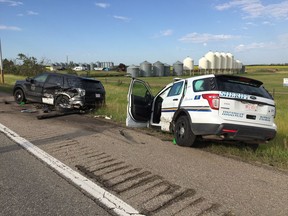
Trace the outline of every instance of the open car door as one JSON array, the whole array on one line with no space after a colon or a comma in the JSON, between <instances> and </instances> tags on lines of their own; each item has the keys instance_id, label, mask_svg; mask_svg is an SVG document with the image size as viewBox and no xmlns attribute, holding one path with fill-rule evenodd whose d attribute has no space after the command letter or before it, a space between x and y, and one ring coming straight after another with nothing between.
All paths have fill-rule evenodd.
<instances>
[{"instance_id":1,"label":"open car door","mask_svg":"<svg viewBox=\"0 0 288 216\"><path fill-rule=\"evenodd\" d=\"M127 97L128 101L127 109L126 126L131 127L148 127L151 116L152 111L151 110L152 106L153 98L151 91L147 83L143 81L138 79L132 78L130 84Z\"/></svg>"}]
</instances>

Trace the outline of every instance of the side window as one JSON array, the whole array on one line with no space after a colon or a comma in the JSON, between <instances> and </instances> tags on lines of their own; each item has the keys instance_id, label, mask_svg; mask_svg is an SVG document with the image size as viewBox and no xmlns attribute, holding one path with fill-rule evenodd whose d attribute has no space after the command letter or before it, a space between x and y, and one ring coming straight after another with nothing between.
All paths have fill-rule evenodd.
<instances>
[{"instance_id":1,"label":"side window","mask_svg":"<svg viewBox=\"0 0 288 216\"><path fill-rule=\"evenodd\" d=\"M172 87L171 88L171 89L168 94L168 98L170 96L176 96L181 94L183 87L184 82L183 81L181 82L174 83Z\"/></svg>"},{"instance_id":2,"label":"side window","mask_svg":"<svg viewBox=\"0 0 288 216\"><path fill-rule=\"evenodd\" d=\"M54 75L50 75L47 80L47 83L56 85L61 86L63 86L63 78L62 76Z\"/></svg>"},{"instance_id":3,"label":"side window","mask_svg":"<svg viewBox=\"0 0 288 216\"><path fill-rule=\"evenodd\" d=\"M133 96L144 97L149 93L149 92L144 84L143 84L139 82L135 82L133 86L132 93Z\"/></svg>"},{"instance_id":4,"label":"side window","mask_svg":"<svg viewBox=\"0 0 288 216\"><path fill-rule=\"evenodd\" d=\"M67 80L68 87L75 87L73 88L77 87L80 87L81 85L79 79L75 78L70 78L70 76Z\"/></svg>"},{"instance_id":5,"label":"side window","mask_svg":"<svg viewBox=\"0 0 288 216\"><path fill-rule=\"evenodd\" d=\"M216 89L214 88L216 87L213 79L205 78L206 79L201 79L193 81L193 91L195 92L208 91Z\"/></svg>"},{"instance_id":6,"label":"side window","mask_svg":"<svg viewBox=\"0 0 288 216\"><path fill-rule=\"evenodd\" d=\"M48 76L48 74L42 74L38 76L37 76L32 80L34 80L38 82L45 82Z\"/></svg>"}]
</instances>

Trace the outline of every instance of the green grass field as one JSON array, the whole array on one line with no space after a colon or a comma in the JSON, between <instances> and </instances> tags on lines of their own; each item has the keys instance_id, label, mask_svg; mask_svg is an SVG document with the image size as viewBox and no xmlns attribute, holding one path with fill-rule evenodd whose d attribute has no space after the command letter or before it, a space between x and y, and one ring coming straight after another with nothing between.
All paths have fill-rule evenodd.
<instances>
[{"instance_id":1,"label":"green grass field","mask_svg":"<svg viewBox=\"0 0 288 216\"><path fill-rule=\"evenodd\" d=\"M283 87L283 78L288 78L288 66L246 66L246 73L242 75L256 79L261 80L268 91L273 94L275 99L277 112L275 120L278 128L277 135L275 139L266 144L261 145L255 152L248 148L241 146L212 143L202 149L215 153L238 158L243 160L256 161L280 168L288 170L288 123L288 87ZM105 115L111 117L114 122L125 124L127 104L127 94L129 85L131 78L127 77L122 74L117 76L107 73L90 72L90 76L96 77L97 79L101 80L106 90L106 106L95 111L94 115ZM172 81L174 77L144 77L146 78L141 78L149 83L154 95L163 87ZM5 75L5 85L1 84L0 91L11 92L11 89L16 79L24 79L25 77L18 77L9 74Z\"/></svg>"}]
</instances>

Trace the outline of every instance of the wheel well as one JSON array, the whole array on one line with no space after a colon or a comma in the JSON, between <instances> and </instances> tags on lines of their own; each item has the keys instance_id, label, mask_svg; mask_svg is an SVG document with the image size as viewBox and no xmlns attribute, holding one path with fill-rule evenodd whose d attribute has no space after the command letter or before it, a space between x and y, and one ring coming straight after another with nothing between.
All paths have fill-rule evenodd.
<instances>
[{"instance_id":1,"label":"wheel well","mask_svg":"<svg viewBox=\"0 0 288 216\"><path fill-rule=\"evenodd\" d=\"M19 90L21 90L23 94L24 98L26 98L26 96L25 92L22 87L18 86L19 87L14 88L13 92L13 96L14 96L16 91Z\"/></svg>"},{"instance_id":2,"label":"wheel well","mask_svg":"<svg viewBox=\"0 0 288 216\"><path fill-rule=\"evenodd\" d=\"M179 117L183 116L187 116L185 117L189 118L189 122L192 129L192 122L189 114L188 111L181 109L182 110L177 110L174 115L172 121L170 125L170 131L173 132L174 132L174 129L177 119L179 119Z\"/></svg>"},{"instance_id":3,"label":"wheel well","mask_svg":"<svg viewBox=\"0 0 288 216\"><path fill-rule=\"evenodd\" d=\"M56 105L56 102L59 97L63 97L63 96L68 98L68 99L72 98L66 94L57 94L55 97L54 101L54 105Z\"/></svg>"}]
</instances>

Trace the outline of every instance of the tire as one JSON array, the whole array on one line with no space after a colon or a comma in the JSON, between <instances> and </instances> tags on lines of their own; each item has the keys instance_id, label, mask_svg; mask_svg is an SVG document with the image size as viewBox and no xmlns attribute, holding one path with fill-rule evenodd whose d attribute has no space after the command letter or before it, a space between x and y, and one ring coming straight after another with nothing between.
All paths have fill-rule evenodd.
<instances>
[{"instance_id":1,"label":"tire","mask_svg":"<svg viewBox=\"0 0 288 216\"><path fill-rule=\"evenodd\" d=\"M189 120L187 116L180 116L176 121L174 133L174 135L177 145L185 147L189 147L193 146L196 137L192 132Z\"/></svg>"},{"instance_id":2,"label":"tire","mask_svg":"<svg viewBox=\"0 0 288 216\"><path fill-rule=\"evenodd\" d=\"M17 89L14 93L14 99L18 104L25 103L26 101L26 99L23 91L21 90L23 89Z\"/></svg>"},{"instance_id":3,"label":"tire","mask_svg":"<svg viewBox=\"0 0 288 216\"><path fill-rule=\"evenodd\" d=\"M55 103L55 108L57 111L64 112L65 110L70 108L69 102L69 98L67 96L61 95L57 97Z\"/></svg>"}]
</instances>

